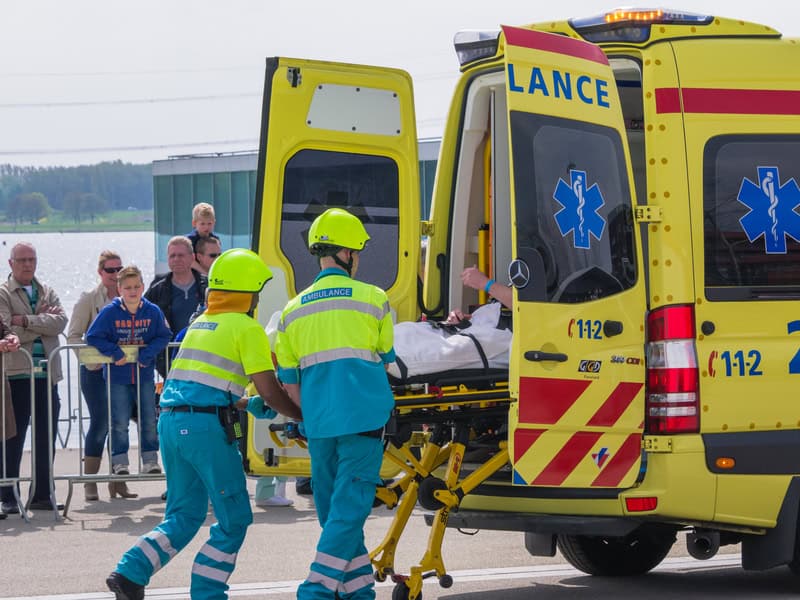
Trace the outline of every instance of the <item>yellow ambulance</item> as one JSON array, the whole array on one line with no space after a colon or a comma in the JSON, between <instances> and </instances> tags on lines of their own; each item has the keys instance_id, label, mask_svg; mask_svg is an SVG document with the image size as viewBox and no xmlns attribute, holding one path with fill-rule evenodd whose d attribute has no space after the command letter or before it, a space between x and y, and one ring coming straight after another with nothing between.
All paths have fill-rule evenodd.
<instances>
[{"instance_id":1,"label":"yellow ambulance","mask_svg":"<svg viewBox=\"0 0 800 600\"><path fill-rule=\"evenodd\" d=\"M455 35L455 47L461 66L441 144L430 218L420 222L417 141L411 77L401 70L285 58L268 59L258 179L256 247L276 276L260 308L267 315L312 281L318 268L305 247L310 222L328 206L343 206L363 219L371 237L358 276L387 290L398 322L439 315L486 300L462 285L459 274L474 263L514 288L513 335L509 370L508 466L464 497L448 525L523 531L530 553L553 556L557 548L577 568L596 575L634 575L653 569L670 550L679 531L687 532L691 555L707 559L724 544L741 544L743 568L759 570L785 564L800 573L798 538L800 479L800 265L800 43L765 25L665 9L612 11L597 16ZM291 460L304 461L302 450L270 447L268 432L255 429L247 453L252 473L291 473ZM419 279L420 241L427 243L423 278Z\"/></svg>"}]
</instances>

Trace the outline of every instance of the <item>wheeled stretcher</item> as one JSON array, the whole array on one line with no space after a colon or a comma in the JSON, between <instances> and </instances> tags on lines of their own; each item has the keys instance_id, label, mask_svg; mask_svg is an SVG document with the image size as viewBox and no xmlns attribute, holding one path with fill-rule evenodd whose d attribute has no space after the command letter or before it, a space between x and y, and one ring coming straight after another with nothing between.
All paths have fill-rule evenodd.
<instances>
[{"instance_id":1,"label":"wheeled stretcher","mask_svg":"<svg viewBox=\"0 0 800 600\"><path fill-rule=\"evenodd\" d=\"M477 369L429 375L414 380L394 381L396 411L386 435L385 462L390 461L398 467L400 475L376 492L376 501L396 510L393 521L382 542L370 553L376 580L383 581L390 576L396 584L392 596L393 600L413 600L422 598L423 579L436 576L441 587L450 587L453 582L444 565L441 548L449 514L458 508L462 498L508 464L506 427L510 400L506 370ZM417 502L425 509L435 511L425 551L419 562L405 575L396 572L394 563L395 551L407 523Z\"/></svg>"},{"instance_id":2,"label":"wheeled stretcher","mask_svg":"<svg viewBox=\"0 0 800 600\"><path fill-rule=\"evenodd\" d=\"M392 600L417 600L421 598L423 580L435 576L443 588L453 584L442 557L441 548L449 514L458 508L463 497L494 475L509 483L507 443L508 412L511 401L508 388L508 372L504 369L484 368L452 371L390 380L395 397L395 410L384 435L385 449L381 477L388 484L377 488L375 503L396 511L390 527L381 543L370 553L376 580L383 581L390 577L396 582ZM248 431L246 470L254 475L310 475L310 465L304 440L295 423L278 418L256 432ZM394 562L397 545L417 503L434 513L425 551L416 565L411 566L407 574L397 573ZM251 419L248 429L255 425Z\"/></svg>"}]
</instances>

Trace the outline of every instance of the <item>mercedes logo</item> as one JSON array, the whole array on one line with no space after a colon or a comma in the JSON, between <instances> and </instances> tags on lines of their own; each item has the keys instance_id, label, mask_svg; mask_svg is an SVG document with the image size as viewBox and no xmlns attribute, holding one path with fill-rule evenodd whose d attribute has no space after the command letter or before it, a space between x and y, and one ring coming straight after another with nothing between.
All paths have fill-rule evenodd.
<instances>
[{"instance_id":1,"label":"mercedes logo","mask_svg":"<svg viewBox=\"0 0 800 600\"><path fill-rule=\"evenodd\" d=\"M522 259L515 259L509 264L508 273L510 281L518 290L526 287L530 280L530 268Z\"/></svg>"}]
</instances>

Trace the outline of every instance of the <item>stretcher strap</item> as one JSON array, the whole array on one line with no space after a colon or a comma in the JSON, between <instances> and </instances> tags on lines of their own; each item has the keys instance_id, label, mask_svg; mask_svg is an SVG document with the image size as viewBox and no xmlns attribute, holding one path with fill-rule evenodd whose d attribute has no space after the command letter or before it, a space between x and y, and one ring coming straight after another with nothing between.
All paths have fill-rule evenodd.
<instances>
[{"instance_id":1,"label":"stretcher strap","mask_svg":"<svg viewBox=\"0 0 800 600\"><path fill-rule=\"evenodd\" d=\"M396 355L395 357L395 361L397 365L398 369L400 373L400 381L406 381L408 376L408 367L405 363L400 357Z\"/></svg>"},{"instance_id":2,"label":"stretcher strap","mask_svg":"<svg viewBox=\"0 0 800 600\"><path fill-rule=\"evenodd\" d=\"M471 334L464 331L460 331L457 335L465 336L472 340L480 357L483 364L484 372L488 374L489 368L489 363L484 351L481 345L475 336Z\"/></svg>"}]
</instances>

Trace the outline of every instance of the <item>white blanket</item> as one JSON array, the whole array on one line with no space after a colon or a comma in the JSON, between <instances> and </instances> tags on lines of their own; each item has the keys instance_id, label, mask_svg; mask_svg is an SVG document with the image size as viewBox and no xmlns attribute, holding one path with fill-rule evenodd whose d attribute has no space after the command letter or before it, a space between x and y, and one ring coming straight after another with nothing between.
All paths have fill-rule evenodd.
<instances>
[{"instance_id":1,"label":"white blanket","mask_svg":"<svg viewBox=\"0 0 800 600\"><path fill-rule=\"evenodd\" d=\"M449 333L426 322L405 322L394 325L394 348L396 354L408 368L407 377L460 369L483 369L484 364L474 342L469 336ZM507 329L497 329L502 305L495 302L480 307L473 313L470 326L462 331L473 336L480 344L487 359L489 368L508 368L510 344L513 333ZM402 377L398 364L393 362L388 369L389 374L398 379Z\"/></svg>"}]
</instances>

